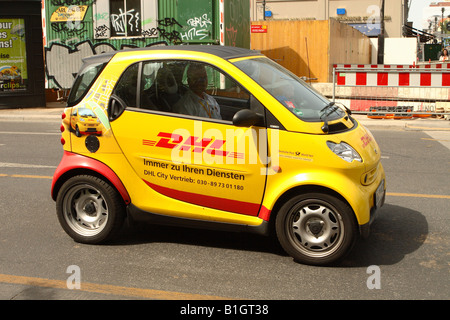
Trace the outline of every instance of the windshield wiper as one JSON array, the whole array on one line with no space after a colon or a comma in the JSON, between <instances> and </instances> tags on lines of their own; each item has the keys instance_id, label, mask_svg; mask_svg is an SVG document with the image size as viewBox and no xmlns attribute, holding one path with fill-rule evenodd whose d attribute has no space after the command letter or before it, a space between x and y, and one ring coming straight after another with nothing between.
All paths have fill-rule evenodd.
<instances>
[{"instance_id":1,"label":"windshield wiper","mask_svg":"<svg viewBox=\"0 0 450 320\"><path fill-rule=\"evenodd\" d=\"M322 109L319 111L324 113L320 116L320 119L322 119L322 117L325 117L324 121L324 125L321 128L324 133L328 133L329 131L328 120L328 116L337 110L339 107L335 105L335 102L331 102ZM328 110L326 109L331 109L330 111L326 112Z\"/></svg>"},{"instance_id":2,"label":"windshield wiper","mask_svg":"<svg viewBox=\"0 0 450 320\"><path fill-rule=\"evenodd\" d=\"M331 102L319 111L324 113L320 117L321 120L323 116L324 118L325 116L324 123L324 124L321 129L324 133L328 133L329 131L328 120L328 116L340 109L343 111L345 110L346 113L345 120L348 120L348 118L351 114L351 110L343 104L341 103L344 110L343 110L334 102ZM327 111L326 113L327 109L331 109L328 112Z\"/></svg>"}]
</instances>

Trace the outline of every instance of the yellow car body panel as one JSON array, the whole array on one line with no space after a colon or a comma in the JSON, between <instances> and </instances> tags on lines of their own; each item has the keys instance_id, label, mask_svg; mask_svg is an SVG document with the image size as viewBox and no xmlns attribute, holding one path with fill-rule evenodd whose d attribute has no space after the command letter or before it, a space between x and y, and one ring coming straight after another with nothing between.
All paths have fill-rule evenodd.
<instances>
[{"instance_id":1,"label":"yellow car body panel","mask_svg":"<svg viewBox=\"0 0 450 320\"><path fill-rule=\"evenodd\" d=\"M267 208L272 208L278 198L293 188L304 186L319 186L336 192L350 204L360 225L368 223L370 218L370 210L373 206L373 195L381 180L385 179L385 174L380 162L380 150L374 139L363 147L365 138L371 134L359 125L357 129L335 137L320 135L314 135L283 131L276 133L279 137L279 164L280 172L268 176L265 198L263 204ZM345 141L353 146L360 146L357 150L367 160L363 163L355 162L350 164L337 157L326 146L326 140ZM365 186L354 182L361 180L363 175L374 168L378 170L370 185ZM274 131L269 128L270 133Z\"/></svg>"}]
</instances>

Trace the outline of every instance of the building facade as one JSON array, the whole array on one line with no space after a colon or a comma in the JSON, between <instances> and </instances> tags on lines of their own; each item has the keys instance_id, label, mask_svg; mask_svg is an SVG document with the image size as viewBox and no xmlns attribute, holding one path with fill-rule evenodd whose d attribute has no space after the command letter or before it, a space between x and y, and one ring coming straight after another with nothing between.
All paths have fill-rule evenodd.
<instances>
[{"instance_id":1,"label":"building facade","mask_svg":"<svg viewBox=\"0 0 450 320\"><path fill-rule=\"evenodd\" d=\"M286 19L317 20L327 20L330 18L337 19L338 21L350 24L368 36L377 36L380 32L380 13L382 5L382 0L251 0L251 21L269 19L279 20ZM408 0L386 0L384 9L385 21L385 37L402 37L403 31L403 26L406 22L408 14Z\"/></svg>"}]
</instances>

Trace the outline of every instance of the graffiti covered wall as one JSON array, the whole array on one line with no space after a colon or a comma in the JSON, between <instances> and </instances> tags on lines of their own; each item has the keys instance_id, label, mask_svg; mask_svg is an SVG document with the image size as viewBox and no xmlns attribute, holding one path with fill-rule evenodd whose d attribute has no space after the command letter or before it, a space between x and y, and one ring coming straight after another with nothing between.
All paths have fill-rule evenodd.
<instances>
[{"instance_id":1,"label":"graffiti covered wall","mask_svg":"<svg viewBox=\"0 0 450 320\"><path fill-rule=\"evenodd\" d=\"M47 88L70 88L76 74L81 67L83 58L92 55L127 48L147 47L157 45L175 45L187 43L216 44L250 47L249 23L249 4L242 5L243 1L231 0L157 0L150 1L138 0L43 0L44 36Z\"/></svg>"},{"instance_id":2,"label":"graffiti covered wall","mask_svg":"<svg viewBox=\"0 0 450 320\"><path fill-rule=\"evenodd\" d=\"M237 0L235 1L224 1L224 18L225 40L225 44L227 45L245 48L250 48L250 2L248 1L241 1Z\"/></svg>"},{"instance_id":3,"label":"graffiti covered wall","mask_svg":"<svg viewBox=\"0 0 450 320\"><path fill-rule=\"evenodd\" d=\"M142 47L158 44L166 45L168 41L164 41L159 37L148 37L146 33L142 32L142 36L137 37L125 36L121 37L120 29L131 32L131 26L141 26L140 13L136 13L134 8L130 8L121 15L116 13L122 11L121 8L116 7L114 12L103 11L107 2L109 7L109 1L91 0L44 0L45 25L45 52L47 88L70 88L76 74L80 68L84 57L120 49ZM156 21L156 10L153 10L154 16L147 19L151 21ZM111 25L114 30L114 37L110 34Z\"/></svg>"}]
</instances>

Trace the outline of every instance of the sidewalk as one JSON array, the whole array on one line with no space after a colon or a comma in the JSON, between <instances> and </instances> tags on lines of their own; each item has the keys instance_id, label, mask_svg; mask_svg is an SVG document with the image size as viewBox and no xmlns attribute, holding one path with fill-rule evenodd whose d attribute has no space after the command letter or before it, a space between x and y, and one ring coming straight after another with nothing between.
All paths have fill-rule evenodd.
<instances>
[{"instance_id":1,"label":"sidewalk","mask_svg":"<svg viewBox=\"0 0 450 320\"><path fill-rule=\"evenodd\" d=\"M442 118L431 118L433 117L425 118L399 119L372 119L367 117L367 115L351 115L356 119L364 126L370 129L400 130L411 131L450 131L450 121L446 120Z\"/></svg>"},{"instance_id":2,"label":"sidewalk","mask_svg":"<svg viewBox=\"0 0 450 320\"><path fill-rule=\"evenodd\" d=\"M65 107L65 103L59 102L49 102L45 108L33 108L11 109L0 109L0 121L46 121L50 120L61 121L61 116Z\"/></svg>"},{"instance_id":3,"label":"sidewalk","mask_svg":"<svg viewBox=\"0 0 450 320\"><path fill-rule=\"evenodd\" d=\"M364 115L356 114L352 116L357 119L361 124L371 129L410 130L417 130L450 131L450 121L444 119L430 118L397 119L371 119ZM5 109L0 109L0 121L61 121L61 115L65 107L65 103L57 102L49 102L45 108Z\"/></svg>"}]
</instances>

